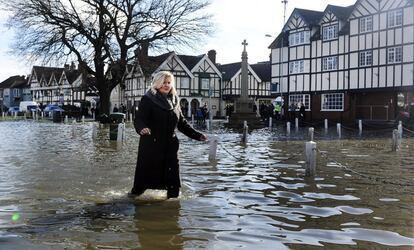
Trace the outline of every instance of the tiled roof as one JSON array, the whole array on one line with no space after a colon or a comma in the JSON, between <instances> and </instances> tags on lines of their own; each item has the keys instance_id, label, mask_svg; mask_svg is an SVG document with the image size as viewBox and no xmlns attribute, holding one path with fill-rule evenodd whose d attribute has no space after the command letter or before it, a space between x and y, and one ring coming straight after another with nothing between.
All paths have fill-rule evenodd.
<instances>
[{"instance_id":1,"label":"tiled roof","mask_svg":"<svg viewBox=\"0 0 414 250\"><path fill-rule=\"evenodd\" d=\"M52 75L54 74L56 78L58 81L63 72L64 68L47 67L39 66L33 66L33 69L36 73L37 79L39 82L42 77L48 82L49 82Z\"/></svg>"},{"instance_id":2,"label":"tiled roof","mask_svg":"<svg viewBox=\"0 0 414 250\"><path fill-rule=\"evenodd\" d=\"M354 5L349 6L347 7L331 5L328 5L326 9L325 8L325 12L330 11L340 20L346 22L352 12L354 8Z\"/></svg>"},{"instance_id":3,"label":"tiled roof","mask_svg":"<svg viewBox=\"0 0 414 250\"><path fill-rule=\"evenodd\" d=\"M189 70L192 70L197 63L201 60L204 55L197 56L183 55L178 55L178 56L180 59L186 66Z\"/></svg>"},{"instance_id":4,"label":"tiled roof","mask_svg":"<svg viewBox=\"0 0 414 250\"><path fill-rule=\"evenodd\" d=\"M309 26L319 25L318 24L319 22L322 17L323 17L324 13L324 12L317 11L304 9L296 8L295 8L293 12L299 14Z\"/></svg>"},{"instance_id":5,"label":"tiled roof","mask_svg":"<svg viewBox=\"0 0 414 250\"><path fill-rule=\"evenodd\" d=\"M260 79L265 82L270 82L271 80L271 66L270 61L264 61L266 62L262 62L255 64L250 65L251 67Z\"/></svg>"},{"instance_id":6,"label":"tiled roof","mask_svg":"<svg viewBox=\"0 0 414 250\"><path fill-rule=\"evenodd\" d=\"M78 70L64 70L65 72L66 77L69 83L72 84L81 74L82 73Z\"/></svg>"},{"instance_id":7,"label":"tiled roof","mask_svg":"<svg viewBox=\"0 0 414 250\"><path fill-rule=\"evenodd\" d=\"M27 79L23 76L15 75L17 76L12 76L0 83L0 89L15 88L23 88L28 87L27 84Z\"/></svg>"},{"instance_id":8,"label":"tiled roof","mask_svg":"<svg viewBox=\"0 0 414 250\"><path fill-rule=\"evenodd\" d=\"M268 49L280 48L282 43L282 34L283 32L281 32L273 42L269 45ZM283 47L288 46L288 32L284 32L283 42Z\"/></svg>"},{"instance_id":9,"label":"tiled roof","mask_svg":"<svg viewBox=\"0 0 414 250\"><path fill-rule=\"evenodd\" d=\"M238 63L234 63L228 64L218 65L218 69L222 72L222 77L223 81L229 81L241 68L241 62L236 62Z\"/></svg>"},{"instance_id":10,"label":"tiled roof","mask_svg":"<svg viewBox=\"0 0 414 250\"><path fill-rule=\"evenodd\" d=\"M149 56L146 58L140 58L140 64L144 75L148 76L152 74L173 52L169 52L158 56Z\"/></svg>"}]
</instances>

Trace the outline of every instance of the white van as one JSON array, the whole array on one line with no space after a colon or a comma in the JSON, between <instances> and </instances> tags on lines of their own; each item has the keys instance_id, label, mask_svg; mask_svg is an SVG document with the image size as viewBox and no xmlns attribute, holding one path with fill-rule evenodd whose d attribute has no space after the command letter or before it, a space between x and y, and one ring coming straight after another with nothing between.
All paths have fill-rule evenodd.
<instances>
[{"instance_id":1,"label":"white van","mask_svg":"<svg viewBox=\"0 0 414 250\"><path fill-rule=\"evenodd\" d=\"M19 106L20 112L27 112L38 111L39 109L39 104L33 101L21 101Z\"/></svg>"}]
</instances>

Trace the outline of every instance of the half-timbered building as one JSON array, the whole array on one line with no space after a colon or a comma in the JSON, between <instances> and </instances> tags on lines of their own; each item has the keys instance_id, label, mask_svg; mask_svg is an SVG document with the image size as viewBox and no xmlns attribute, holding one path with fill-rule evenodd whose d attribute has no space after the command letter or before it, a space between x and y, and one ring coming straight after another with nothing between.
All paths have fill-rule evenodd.
<instances>
[{"instance_id":1,"label":"half-timbered building","mask_svg":"<svg viewBox=\"0 0 414 250\"><path fill-rule=\"evenodd\" d=\"M275 91L289 101L286 106L301 103L305 105L310 114L308 118L313 120L330 119L346 122L353 122L357 119L374 120L392 120L398 118L398 111L414 101L413 64L414 52L413 48L414 24L413 0L358 0L353 6L343 7L330 5L322 12L298 9L294 10L280 34L271 45L272 84L276 86Z\"/></svg>"},{"instance_id":2,"label":"half-timbered building","mask_svg":"<svg viewBox=\"0 0 414 250\"><path fill-rule=\"evenodd\" d=\"M126 73L125 82L125 96L128 109L136 109L141 98L149 88L151 83L152 77L157 72L165 70L169 71L175 76L175 86L180 97L180 104L184 115L188 117L195 113L197 108L205 104L211 106L212 115L220 115L222 108L220 97L220 90L221 74L215 65L214 58L207 55L194 56L184 55L179 55L174 52L171 52L157 56L148 56L143 59L136 61L133 65L129 65ZM214 52L210 51L209 54L213 56Z\"/></svg>"}]
</instances>

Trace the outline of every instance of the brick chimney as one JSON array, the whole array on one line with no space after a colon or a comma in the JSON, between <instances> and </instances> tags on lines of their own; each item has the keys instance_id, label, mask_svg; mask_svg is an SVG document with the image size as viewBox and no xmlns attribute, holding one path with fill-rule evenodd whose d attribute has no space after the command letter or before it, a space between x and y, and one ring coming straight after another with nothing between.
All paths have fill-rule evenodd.
<instances>
[{"instance_id":1,"label":"brick chimney","mask_svg":"<svg viewBox=\"0 0 414 250\"><path fill-rule=\"evenodd\" d=\"M216 61L216 51L214 50L209 50L207 56L208 54L208 57L215 65Z\"/></svg>"}]
</instances>

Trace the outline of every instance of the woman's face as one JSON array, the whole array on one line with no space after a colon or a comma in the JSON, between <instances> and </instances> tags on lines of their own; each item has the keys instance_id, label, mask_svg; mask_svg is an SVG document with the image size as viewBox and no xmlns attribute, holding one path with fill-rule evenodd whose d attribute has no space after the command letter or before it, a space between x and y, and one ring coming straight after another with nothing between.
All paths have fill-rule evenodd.
<instances>
[{"instance_id":1,"label":"woman's face","mask_svg":"<svg viewBox=\"0 0 414 250\"><path fill-rule=\"evenodd\" d=\"M172 87L171 77L168 77L168 76L164 78L164 81L161 87L158 89L160 93L164 94L168 94L170 91Z\"/></svg>"}]
</instances>

